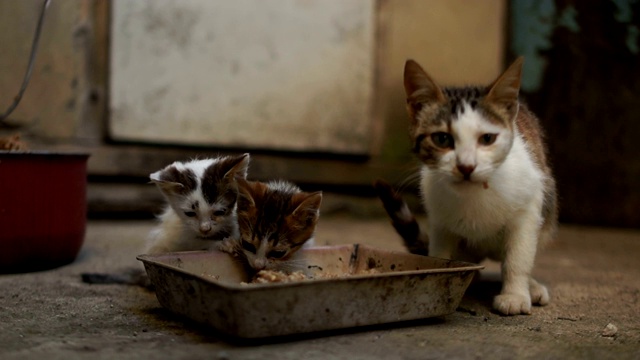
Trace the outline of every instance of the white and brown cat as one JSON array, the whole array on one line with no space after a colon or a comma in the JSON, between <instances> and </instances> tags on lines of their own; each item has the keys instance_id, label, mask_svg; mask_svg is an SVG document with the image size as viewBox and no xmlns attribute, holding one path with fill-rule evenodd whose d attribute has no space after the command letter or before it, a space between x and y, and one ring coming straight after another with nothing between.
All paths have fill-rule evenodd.
<instances>
[{"instance_id":1,"label":"white and brown cat","mask_svg":"<svg viewBox=\"0 0 640 360\"><path fill-rule=\"evenodd\" d=\"M403 201L384 183L375 184L396 228L412 251L439 257L475 262L488 258L501 262L503 282L501 293L494 299L493 308L504 315L530 314L532 304L545 305L550 301L547 288L531 277L538 248L554 236L557 225L557 205L555 181L549 166L539 120L518 100L523 58L519 58L488 87L441 88L415 61L407 60L404 71L404 85L410 122L410 136L415 154L421 162L420 183L423 204L427 214L426 234L420 232L415 219Z\"/></svg>"},{"instance_id":2,"label":"white and brown cat","mask_svg":"<svg viewBox=\"0 0 640 360\"><path fill-rule=\"evenodd\" d=\"M160 223L150 234L145 253L154 254L178 251L217 249L225 238L235 238L239 237L237 218L238 180L246 178L250 157L248 153L238 156L226 156L182 162L176 162L150 175L151 181L157 185L168 202L164 211L160 216Z\"/></svg>"}]
</instances>

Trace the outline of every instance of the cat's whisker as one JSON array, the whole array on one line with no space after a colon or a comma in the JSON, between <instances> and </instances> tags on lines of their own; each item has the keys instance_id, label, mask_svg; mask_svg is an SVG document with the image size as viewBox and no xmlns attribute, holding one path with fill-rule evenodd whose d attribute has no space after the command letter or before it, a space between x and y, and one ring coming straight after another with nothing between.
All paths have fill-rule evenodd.
<instances>
[{"instance_id":1,"label":"cat's whisker","mask_svg":"<svg viewBox=\"0 0 640 360\"><path fill-rule=\"evenodd\" d=\"M406 177L397 187L397 188L396 192L401 193L405 192L407 188L417 188L419 184L419 180L420 176L418 172L414 170L414 172Z\"/></svg>"},{"instance_id":2,"label":"cat's whisker","mask_svg":"<svg viewBox=\"0 0 640 360\"><path fill-rule=\"evenodd\" d=\"M301 271L306 269L308 263L306 261L290 260L286 260L278 264L278 269L285 272L290 272Z\"/></svg>"},{"instance_id":3,"label":"cat's whisker","mask_svg":"<svg viewBox=\"0 0 640 360\"><path fill-rule=\"evenodd\" d=\"M413 164L413 163L406 166L402 172L399 177L401 180L397 182L396 187L398 192L404 191L406 187L415 186L417 178L417 174L418 164Z\"/></svg>"},{"instance_id":4,"label":"cat's whisker","mask_svg":"<svg viewBox=\"0 0 640 360\"><path fill-rule=\"evenodd\" d=\"M287 259L289 260L284 260L283 263L295 265L307 264L305 263L309 262L305 259Z\"/></svg>"}]
</instances>

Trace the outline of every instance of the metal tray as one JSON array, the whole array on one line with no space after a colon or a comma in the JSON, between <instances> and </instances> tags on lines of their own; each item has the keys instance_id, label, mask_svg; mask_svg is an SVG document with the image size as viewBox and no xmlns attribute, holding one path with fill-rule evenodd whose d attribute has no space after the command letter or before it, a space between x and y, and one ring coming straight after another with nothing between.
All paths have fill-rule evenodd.
<instances>
[{"instance_id":1,"label":"metal tray","mask_svg":"<svg viewBox=\"0 0 640 360\"><path fill-rule=\"evenodd\" d=\"M237 260L223 252L185 252L156 255L141 255L136 258L143 262L160 304L174 312L184 315L196 321L205 323L226 334L243 338L258 338L320 331L411 320L446 315L455 311L476 270L481 270L482 266L463 262L377 249L361 245L344 245L311 248L300 250L306 260L309 276L320 272L337 277L282 283L256 284L240 284L249 280L245 269Z\"/></svg>"}]
</instances>

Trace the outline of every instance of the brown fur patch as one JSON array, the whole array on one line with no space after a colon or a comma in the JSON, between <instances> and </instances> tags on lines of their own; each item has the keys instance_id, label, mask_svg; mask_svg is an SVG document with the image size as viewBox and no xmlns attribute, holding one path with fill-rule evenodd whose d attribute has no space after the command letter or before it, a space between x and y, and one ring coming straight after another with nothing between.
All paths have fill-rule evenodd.
<instances>
[{"instance_id":1,"label":"brown fur patch","mask_svg":"<svg viewBox=\"0 0 640 360\"><path fill-rule=\"evenodd\" d=\"M483 99L478 107L478 112L488 121L496 125L502 126L512 131L514 123L514 118L518 109L517 105L509 108L506 107L502 104L493 103L486 99Z\"/></svg>"},{"instance_id":2,"label":"brown fur patch","mask_svg":"<svg viewBox=\"0 0 640 360\"><path fill-rule=\"evenodd\" d=\"M245 154L240 156L223 158L217 162L209 166L204 172L202 180L202 193L207 203L212 204L217 201L222 197L229 208L235 204L237 197L237 186L235 180L238 178L243 178L246 173L246 164L243 163L247 157Z\"/></svg>"},{"instance_id":3,"label":"brown fur patch","mask_svg":"<svg viewBox=\"0 0 640 360\"><path fill-rule=\"evenodd\" d=\"M427 165L436 165L439 161L440 157L450 149L441 149L433 144L430 135L434 132L441 131L444 126L450 133L451 116L447 103L431 104L423 109L417 116L416 123L418 125L412 128L410 133L413 144L413 151L422 162Z\"/></svg>"},{"instance_id":4,"label":"brown fur patch","mask_svg":"<svg viewBox=\"0 0 640 360\"><path fill-rule=\"evenodd\" d=\"M524 104L521 104L518 114L515 120L516 127L523 138L537 165L543 170L545 174L550 175L551 173L547 160L546 147L544 143L544 135L538 119Z\"/></svg>"}]
</instances>

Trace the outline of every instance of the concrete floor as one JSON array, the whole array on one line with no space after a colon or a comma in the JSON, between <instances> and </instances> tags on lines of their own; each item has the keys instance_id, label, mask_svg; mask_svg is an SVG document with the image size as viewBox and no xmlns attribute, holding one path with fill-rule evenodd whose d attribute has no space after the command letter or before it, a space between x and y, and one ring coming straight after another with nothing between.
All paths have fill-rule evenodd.
<instances>
[{"instance_id":1,"label":"concrete floor","mask_svg":"<svg viewBox=\"0 0 640 360\"><path fill-rule=\"evenodd\" d=\"M123 285L93 285L82 283L79 276L83 272L116 273L128 268L140 266L135 258L153 221L93 221L88 224L86 240L80 255L74 263L53 270L26 274L0 275L0 359L136 359L147 358L168 359L191 358L228 359L493 359L531 358L540 359L639 359L640 352L640 231L563 226L556 242L538 256L536 278L549 285L553 302L545 307L536 307L530 316L502 317L490 311L491 298L499 291L497 265L489 263L481 281L471 286L457 312L440 318L397 324L253 343L226 339L208 329L174 315L160 306L154 294L139 287ZM399 240L385 219L357 219L345 216L322 217L317 236L318 243L365 243L388 249L403 249ZM609 323L616 327L609 334L605 329Z\"/></svg>"}]
</instances>

